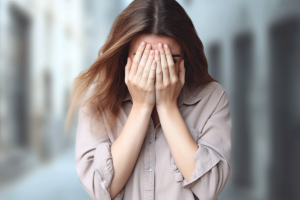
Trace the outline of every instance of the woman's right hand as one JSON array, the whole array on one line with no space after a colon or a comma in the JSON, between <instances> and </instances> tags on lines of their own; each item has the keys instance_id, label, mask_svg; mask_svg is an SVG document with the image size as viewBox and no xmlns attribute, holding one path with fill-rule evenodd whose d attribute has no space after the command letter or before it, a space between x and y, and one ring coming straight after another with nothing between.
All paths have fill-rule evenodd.
<instances>
[{"instance_id":1,"label":"woman's right hand","mask_svg":"<svg viewBox=\"0 0 300 200\"><path fill-rule=\"evenodd\" d=\"M151 45L144 42L141 42L135 55L132 62L130 57L128 57L126 66L125 67L125 82L131 95L133 101L133 105L141 106L142 108L146 107L147 108L153 108L155 104L155 87L154 85L156 69L156 63L154 57L154 52L151 48Z\"/></svg>"}]
</instances>

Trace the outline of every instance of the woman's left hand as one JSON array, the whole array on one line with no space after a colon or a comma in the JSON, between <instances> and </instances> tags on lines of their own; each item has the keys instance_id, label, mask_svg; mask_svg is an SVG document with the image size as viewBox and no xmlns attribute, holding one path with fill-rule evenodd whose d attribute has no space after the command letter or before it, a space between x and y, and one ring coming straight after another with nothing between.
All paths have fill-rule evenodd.
<instances>
[{"instance_id":1,"label":"woman's left hand","mask_svg":"<svg viewBox=\"0 0 300 200\"><path fill-rule=\"evenodd\" d=\"M158 109L161 107L167 107L177 105L177 99L183 86L185 82L185 71L184 62L183 58L179 64L179 70L174 63L171 51L169 45L165 44L163 48L159 42L158 47L159 50L155 50L155 59L157 63L156 72L156 81L155 85L156 95L156 108Z\"/></svg>"}]
</instances>

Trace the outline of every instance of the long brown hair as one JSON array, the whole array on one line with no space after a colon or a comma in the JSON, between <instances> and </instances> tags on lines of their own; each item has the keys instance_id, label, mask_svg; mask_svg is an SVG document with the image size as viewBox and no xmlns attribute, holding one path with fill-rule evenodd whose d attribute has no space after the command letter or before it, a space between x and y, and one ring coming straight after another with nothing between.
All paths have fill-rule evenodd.
<instances>
[{"instance_id":1,"label":"long brown hair","mask_svg":"<svg viewBox=\"0 0 300 200\"><path fill-rule=\"evenodd\" d=\"M130 41L139 34L143 33L174 37L181 47L184 53L186 73L185 84L189 85L200 84L215 81L208 73L208 64L204 52L203 45L190 18L178 2L174 0L134 0L118 15L113 24L105 43L98 52L98 57L94 63L86 70L81 72L74 82L72 87L71 104L67 118L67 127L69 126L69 122L76 106L79 105L84 105L92 109L96 115L100 118L105 107L109 114L108 119L104 124L110 127L114 124L123 100L129 91L125 83L125 67L127 60ZM92 84L96 85L93 89L91 94L87 98L83 99L86 93Z\"/></svg>"}]
</instances>

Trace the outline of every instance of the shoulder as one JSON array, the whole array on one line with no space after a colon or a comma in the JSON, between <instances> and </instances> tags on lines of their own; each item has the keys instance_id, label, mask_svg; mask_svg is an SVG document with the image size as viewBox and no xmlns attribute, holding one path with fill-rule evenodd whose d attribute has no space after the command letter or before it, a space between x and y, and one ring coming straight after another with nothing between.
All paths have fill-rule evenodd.
<instances>
[{"instance_id":1,"label":"shoulder","mask_svg":"<svg viewBox=\"0 0 300 200\"><path fill-rule=\"evenodd\" d=\"M192 86L190 87L190 91L192 94L194 96L201 99L210 99L212 98L216 100L221 98L222 96L226 94L226 92L221 84L217 82L210 82L202 84L196 86Z\"/></svg>"},{"instance_id":2,"label":"shoulder","mask_svg":"<svg viewBox=\"0 0 300 200\"><path fill-rule=\"evenodd\" d=\"M92 105L99 105L99 102L105 98L105 97L104 93L102 89L103 87L97 82L95 82L86 87L81 96L81 106Z\"/></svg>"},{"instance_id":3,"label":"shoulder","mask_svg":"<svg viewBox=\"0 0 300 200\"><path fill-rule=\"evenodd\" d=\"M84 101L87 100L95 94L97 87L98 84L96 83L92 83L91 85L87 87L87 88L84 92L83 99Z\"/></svg>"},{"instance_id":4,"label":"shoulder","mask_svg":"<svg viewBox=\"0 0 300 200\"><path fill-rule=\"evenodd\" d=\"M206 83L190 87L190 92L194 99L198 100L198 106L202 108L204 106L206 110L207 109L212 111L220 108L228 107L229 105L227 93L221 84L217 82L208 82L210 83Z\"/></svg>"},{"instance_id":5,"label":"shoulder","mask_svg":"<svg viewBox=\"0 0 300 200\"><path fill-rule=\"evenodd\" d=\"M224 93L225 91L223 87L220 83L216 82L209 82L207 85L207 87L212 87L213 88L213 92L220 94Z\"/></svg>"},{"instance_id":6,"label":"shoulder","mask_svg":"<svg viewBox=\"0 0 300 200\"><path fill-rule=\"evenodd\" d=\"M99 87L97 83L93 83L87 87L83 92L81 96L80 107L80 112L84 113L86 115L92 116L97 109L96 109L95 105L97 104L98 98L98 97L94 95L97 93L97 88ZM89 106L92 105L94 106Z\"/></svg>"}]
</instances>

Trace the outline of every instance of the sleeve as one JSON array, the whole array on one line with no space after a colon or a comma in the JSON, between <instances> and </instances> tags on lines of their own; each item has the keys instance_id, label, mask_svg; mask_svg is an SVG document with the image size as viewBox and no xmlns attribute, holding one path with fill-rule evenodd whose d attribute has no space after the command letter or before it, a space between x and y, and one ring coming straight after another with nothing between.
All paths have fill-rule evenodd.
<instances>
[{"instance_id":1,"label":"sleeve","mask_svg":"<svg viewBox=\"0 0 300 200\"><path fill-rule=\"evenodd\" d=\"M108 135L105 129L99 131L92 134L91 129L91 118L88 114L89 107L81 107L79 110L77 130L76 137L76 169L80 182L83 187L94 200L111 200L110 193L110 187L112 179L114 175L114 171L111 153L110 149L111 143ZM114 200L119 200L123 199L124 191L124 186L116 196L115 196ZM94 122L94 118L92 121Z\"/></svg>"},{"instance_id":2,"label":"sleeve","mask_svg":"<svg viewBox=\"0 0 300 200\"><path fill-rule=\"evenodd\" d=\"M231 176L232 172L229 161L231 148L231 119L229 111L228 97L225 91L223 91L215 109L203 128L201 136L197 141L199 148L195 154L194 157L196 165L194 170L188 182L184 179L181 187L191 189L194 194L201 200L217 200L224 187Z\"/></svg>"}]
</instances>

